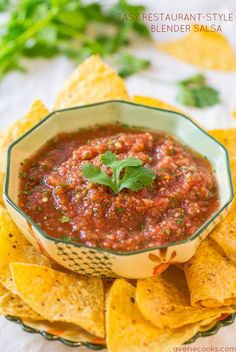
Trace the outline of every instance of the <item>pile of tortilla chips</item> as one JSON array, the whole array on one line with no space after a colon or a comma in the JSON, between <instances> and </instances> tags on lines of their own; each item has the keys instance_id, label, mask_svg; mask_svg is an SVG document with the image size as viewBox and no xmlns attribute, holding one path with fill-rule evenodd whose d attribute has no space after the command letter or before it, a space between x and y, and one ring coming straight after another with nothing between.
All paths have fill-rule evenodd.
<instances>
[{"instance_id":1,"label":"pile of tortilla chips","mask_svg":"<svg viewBox=\"0 0 236 352\"><path fill-rule=\"evenodd\" d=\"M172 266L167 271L156 277L129 282L125 279L107 280L75 274L61 267L39 252L28 242L15 225L3 204L0 204L0 314L4 316L15 316L22 319L26 325L74 341L86 341L98 344L106 344L109 352L162 352L169 351L187 341L198 332L209 330L222 318L236 311L236 222L235 218L236 202L234 202L232 209L224 220L200 246L195 255L182 269ZM124 82L98 57L91 57L80 66L59 94L53 107L58 108L116 98L130 100ZM40 101L36 101L27 115L0 135L0 153L3 157L8 144L25 132L46 115L48 111ZM230 153L233 178L236 185L236 130L214 130L211 134L225 145ZM173 110L178 110L161 101L143 97L134 97L135 102ZM0 183L4 177L4 157L0 166Z\"/></svg>"}]
</instances>

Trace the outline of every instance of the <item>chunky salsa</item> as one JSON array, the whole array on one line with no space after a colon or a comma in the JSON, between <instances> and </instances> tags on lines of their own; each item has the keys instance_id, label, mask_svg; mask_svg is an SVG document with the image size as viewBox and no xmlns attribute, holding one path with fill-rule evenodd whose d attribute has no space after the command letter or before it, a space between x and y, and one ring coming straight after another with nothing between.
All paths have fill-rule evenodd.
<instances>
[{"instance_id":1,"label":"chunky salsa","mask_svg":"<svg viewBox=\"0 0 236 352\"><path fill-rule=\"evenodd\" d=\"M149 248L182 240L190 236L215 212L219 205L217 183L210 163L206 157L200 155L170 135L133 128L117 124L112 125L98 126L88 129L82 129L77 132L60 134L50 141L31 158L24 161L19 176L21 180L21 186L19 196L20 207L50 236L70 241L75 241L90 246L110 249L118 251L129 251ZM117 195L109 187L92 182L83 176L82 168L85 163L90 163L102 167L100 156L107 151L112 151L120 160L131 156L142 160L144 166L152 170L155 174L155 180L149 185L136 192L129 189L122 189Z\"/></svg>"}]
</instances>

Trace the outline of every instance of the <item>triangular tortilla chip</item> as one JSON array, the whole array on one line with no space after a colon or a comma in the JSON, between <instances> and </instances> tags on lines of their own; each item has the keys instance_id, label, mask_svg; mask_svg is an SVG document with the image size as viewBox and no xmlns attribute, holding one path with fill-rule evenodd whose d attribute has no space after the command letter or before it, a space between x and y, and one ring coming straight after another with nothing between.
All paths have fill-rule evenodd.
<instances>
[{"instance_id":1,"label":"triangular tortilla chip","mask_svg":"<svg viewBox=\"0 0 236 352\"><path fill-rule=\"evenodd\" d=\"M134 287L124 279L117 279L114 283L111 289L108 297L106 322L107 330L107 345L109 352L135 352L139 351L146 352L165 352L170 351L174 348L182 344L197 333L199 326L195 324L186 326L179 329L158 329L142 316L135 301L135 287Z\"/></svg>"},{"instance_id":2,"label":"triangular tortilla chip","mask_svg":"<svg viewBox=\"0 0 236 352\"><path fill-rule=\"evenodd\" d=\"M32 105L28 113L22 118L17 121L12 125L5 130L1 136L0 141L0 203L4 205L3 198L2 198L4 178L5 176L5 159L6 149L11 142L19 137L26 132L36 124L43 118L48 114L48 111L41 101L36 100Z\"/></svg>"},{"instance_id":3,"label":"triangular tortilla chip","mask_svg":"<svg viewBox=\"0 0 236 352\"><path fill-rule=\"evenodd\" d=\"M219 130L213 130L209 131L210 134L221 143L226 147L229 153L231 164L231 168L233 173L233 177L236 182L236 128L229 128L231 129L226 129L222 130L218 129Z\"/></svg>"},{"instance_id":4,"label":"triangular tortilla chip","mask_svg":"<svg viewBox=\"0 0 236 352\"><path fill-rule=\"evenodd\" d=\"M19 318L33 320L44 320L44 318L35 312L21 300L18 296L13 294L0 284L0 314L5 316L9 315L11 316L15 316Z\"/></svg>"},{"instance_id":5,"label":"triangular tortilla chip","mask_svg":"<svg viewBox=\"0 0 236 352\"><path fill-rule=\"evenodd\" d=\"M183 113L179 108L172 105L168 103L158 99L142 96L134 96L133 100L134 100L135 103L142 104L155 107L157 108L169 110L181 113Z\"/></svg>"},{"instance_id":6,"label":"triangular tortilla chip","mask_svg":"<svg viewBox=\"0 0 236 352\"><path fill-rule=\"evenodd\" d=\"M105 343L104 339L99 338L91 334L79 327L73 324L67 323L59 322L37 321L31 321L24 319L23 322L28 326L39 331L44 331L55 336L57 336L63 339L71 340L75 342L90 342L98 345L104 345ZM74 350L77 352L79 351Z\"/></svg>"},{"instance_id":7,"label":"triangular tortilla chip","mask_svg":"<svg viewBox=\"0 0 236 352\"><path fill-rule=\"evenodd\" d=\"M15 286L18 294L33 310L42 315L49 321L61 321L76 324L89 332L99 337L104 337L105 333L104 328L104 294L102 281L98 278L92 277L79 276L75 274L66 274L44 266L20 263L12 263L10 265Z\"/></svg>"},{"instance_id":8,"label":"triangular tortilla chip","mask_svg":"<svg viewBox=\"0 0 236 352\"><path fill-rule=\"evenodd\" d=\"M228 41L225 36L219 33L215 32L197 31L199 32L194 31L192 26L191 32L186 35L182 38L175 41L163 43L158 43L158 48L164 52L167 53L176 58L184 61L190 64L195 65L201 68L211 69L215 70L232 71L236 71L236 56L233 49Z\"/></svg>"},{"instance_id":9,"label":"triangular tortilla chip","mask_svg":"<svg viewBox=\"0 0 236 352\"><path fill-rule=\"evenodd\" d=\"M60 109L74 106L83 105L114 99L129 100L129 98L124 81L119 77L115 71L105 64L99 56L92 56L87 59L77 68L59 93L54 103L54 109Z\"/></svg>"},{"instance_id":10,"label":"triangular tortilla chip","mask_svg":"<svg viewBox=\"0 0 236 352\"><path fill-rule=\"evenodd\" d=\"M170 269L158 276L146 279L138 280L136 294L136 301L139 308L144 317L152 322L157 327L162 329L167 327L172 328L178 328L188 324L196 323L208 319L213 319L219 316L223 313L232 313L235 309L225 308L225 307L216 309L211 308L191 307L189 291L183 270L172 267Z\"/></svg>"},{"instance_id":11,"label":"triangular tortilla chip","mask_svg":"<svg viewBox=\"0 0 236 352\"><path fill-rule=\"evenodd\" d=\"M193 305L199 305L207 307L214 307L236 305L236 267L234 263L227 258L223 251L213 239L209 238L202 242L193 258L185 264L185 272L188 285L190 291L191 303Z\"/></svg>"},{"instance_id":12,"label":"triangular tortilla chip","mask_svg":"<svg viewBox=\"0 0 236 352\"><path fill-rule=\"evenodd\" d=\"M234 199L232 207L227 215L223 220L214 230L210 235L218 244L224 251L228 258L232 260L236 265L236 199ZM234 187L236 190L236 129L216 130L210 131L211 135L223 144L224 144L228 151L230 156L232 174L233 178Z\"/></svg>"},{"instance_id":13,"label":"triangular tortilla chip","mask_svg":"<svg viewBox=\"0 0 236 352\"><path fill-rule=\"evenodd\" d=\"M12 125L4 131L3 136L1 140L0 148L5 148L14 140L21 136L36 124L43 118L48 114L48 111L41 101L37 100L35 101L34 101L28 113L23 117L17 121Z\"/></svg>"},{"instance_id":14,"label":"triangular tortilla chip","mask_svg":"<svg viewBox=\"0 0 236 352\"><path fill-rule=\"evenodd\" d=\"M236 200L234 200L231 208L230 211L223 220L214 230L211 234L210 237L216 241L217 243L223 250L229 259L233 261L236 266Z\"/></svg>"},{"instance_id":15,"label":"triangular tortilla chip","mask_svg":"<svg viewBox=\"0 0 236 352\"><path fill-rule=\"evenodd\" d=\"M0 205L0 281L7 289L16 294L15 288L13 284L10 270L9 265L12 261L16 261L20 262L40 264L50 266L50 260L44 255L34 248L16 226L6 209Z\"/></svg>"}]
</instances>

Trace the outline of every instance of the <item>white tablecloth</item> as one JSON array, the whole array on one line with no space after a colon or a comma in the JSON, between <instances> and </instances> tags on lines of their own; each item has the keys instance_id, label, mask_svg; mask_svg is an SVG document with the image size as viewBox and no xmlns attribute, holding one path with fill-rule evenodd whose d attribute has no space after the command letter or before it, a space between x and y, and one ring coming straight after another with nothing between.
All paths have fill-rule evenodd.
<instances>
[{"instance_id":1,"label":"white tablecloth","mask_svg":"<svg viewBox=\"0 0 236 352\"><path fill-rule=\"evenodd\" d=\"M0 129L4 128L24 114L34 99L40 99L50 108L58 90L68 75L73 69L73 64L66 59L61 57L50 61L44 61L38 60L28 63L28 74L10 73L0 84ZM127 80L127 86L131 95L146 95L165 100L170 103L175 104L176 89L172 84L163 83L163 81L173 81L184 78L199 71L194 67L177 61L146 45L138 44L133 49L139 56L151 58L154 68L148 73L135 75ZM207 128L222 128L236 126L236 121L231 116L232 110L236 110L236 73L225 73L205 71L209 84L217 88L221 93L222 103L214 107L202 110L181 108L187 112ZM25 333L17 325L7 322L4 318L0 318L0 352L63 352L73 350L56 342L47 342L42 337ZM209 11L218 12L233 12L236 18L236 0L214 0L191 0L181 0L174 2L170 0L159 0L158 2L146 0L150 12L158 12ZM229 327L221 329L217 335L211 337L198 339L191 347L203 347L197 351L204 351L204 347L208 347L207 352L211 346L213 351L229 351L229 347L236 349L236 323ZM224 32L236 49L236 23L224 23ZM166 34L157 34L161 39L166 38ZM145 4L145 0L136 1ZM170 33L168 39L173 38ZM76 347L75 351L82 350Z\"/></svg>"}]
</instances>

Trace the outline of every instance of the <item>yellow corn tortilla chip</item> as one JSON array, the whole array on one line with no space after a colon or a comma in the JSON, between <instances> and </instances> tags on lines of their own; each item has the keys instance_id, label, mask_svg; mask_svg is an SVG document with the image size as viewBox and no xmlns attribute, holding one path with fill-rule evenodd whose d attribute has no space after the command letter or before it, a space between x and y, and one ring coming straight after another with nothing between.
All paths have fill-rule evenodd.
<instances>
[{"instance_id":1,"label":"yellow corn tortilla chip","mask_svg":"<svg viewBox=\"0 0 236 352\"><path fill-rule=\"evenodd\" d=\"M212 321L212 318L205 320L199 323L199 330L200 332L212 330L211 329L216 326L217 323L227 318L228 315L231 315L229 314L222 314L224 315L216 316Z\"/></svg>"},{"instance_id":2,"label":"yellow corn tortilla chip","mask_svg":"<svg viewBox=\"0 0 236 352\"><path fill-rule=\"evenodd\" d=\"M188 285L190 291L191 303L193 305L199 305L207 307L214 307L236 305L236 267L234 263L227 258L223 251L214 240L208 238L202 242L193 258L185 264L185 272Z\"/></svg>"},{"instance_id":3,"label":"yellow corn tortilla chip","mask_svg":"<svg viewBox=\"0 0 236 352\"><path fill-rule=\"evenodd\" d=\"M19 318L33 320L44 320L44 318L35 312L21 300L18 296L13 294L0 284L0 314L4 316L10 315L11 316L15 316Z\"/></svg>"},{"instance_id":4,"label":"yellow corn tortilla chip","mask_svg":"<svg viewBox=\"0 0 236 352\"><path fill-rule=\"evenodd\" d=\"M50 266L50 261L48 258L33 247L19 230L14 223L6 209L0 205L0 281L7 289L16 294L17 293L13 284L12 278L9 266L10 263L14 261L29 263L35 263Z\"/></svg>"},{"instance_id":5,"label":"yellow corn tortilla chip","mask_svg":"<svg viewBox=\"0 0 236 352\"><path fill-rule=\"evenodd\" d=\"M54 103L54 109L58 109L75 106L89 104L114 99L129 100L129 98L124 81L119 77L115 71L105 64L99 56L92 56L87 59L77 68L59 93Z\"/></svg>"},{"instance_id":6,"label":"yellow corn tortilla chip","mask_svg":"<svg viewBox=\"0 0 236 352\"><path fill-rule=\"evenodd\" d=\"M186 35L182 38L175 41L162 43L158 43L157 46L160 50L176 58L177 59L182 60L190 64L195 65L201 68L216 70L229 71L236 71L236 56L233 49L228 41L225 36L219 33L215 32L203 32L205 31L194 32L193 27L191 32Z\"/></svg>"},{"instance_id":7,"label":"yellow corn tortilla chip","mask_svg":"<svg viewBox=\"0 0 236 352\"><path fill-rule=\"evenodd\" d=\"M234 200L231 208L229 212L220 224L215 228L213 232L211 232L210 237L216 241L217 243L223 250L229 259L233 261L236 266L236 200Z\"/></svg>"},{"instance_id":8,"label":"yellow corn tortilla chip","mask_svg":"<svg viewBox=\"0 0 236 352\"><path fill-rule=\"evenodd\" d=\"M111 289L108 297L106 319L107 345L109 352L136 352L140 351L145 352L163 352L170 351L175 347L180 345L196 334L199 329L198 325L194 324L183 327L180 329L158 329L142 316L135 301L135 287L134 287L124 279L117 279L114 283Z\"/></svg>"},{"instance_id":9,"label":"yellow corn tortilla chip","mask_svg":"<svg viewBox=\"0 0 236 352\"><path fill-rule=\"evenodd\" d=\"M134 96L133 99L134 102L140 104L146 105L158 108L163 109L174 111L181 113L183 113L180 109L170 104L158 99L142 96Z\"/></svg>"},{"instance_id":10,"label":"yellow corn tortilla chip","mask_svg":"<svg viewBox=\"0 0 236 352\"><path fill-rule=\"evenodd\" d=\"M75 274L66 274L44 266L20 263L11 263L10 266L16 289L20 297L35 311L43 316L50 321L59 321L71 323L78 325L92 334L103 338L105 334L104 327L104 296L103 285L101 279L92 277L79 276Z\"/></svg>"},{"instance_id":11,"label":"yellow corn tortilla chip","mask_svg":"<svg viewBox=\"0 0 236 352\"><path fill-rule=\"evenodd\" d=\"M5 171L1 171L0 169L0 204L3 205L4 205L3 196L4 181L5 175Z\"/></svg>"},{"instance_id":12,"label":"yellow corn tortilla chip","mask_svg":"<svg viewBox=\"0 0 236 352\"><path fill-rule=\"evenodd\" d=\"M224 251L228 258L232 260L236 265L236 203L236 199L234 199L232 207L227 215L223 220L214 230L210 235L218 244ZM216 130L210 131L211 135L223 144L224 144L228 151L230 156L231 165L231 169L233 178L234 187L236 190L236 129Z\"/></svg>"},{"instance_id":13,"label":"yellow corn tortilla chip","mask_svg":"<svg viewBox=\"0 0 236 352\"><path fill-rule=\"evenodd\" d=\"M234 183L236 184L236 128L232 128L228 129L220 130L218 129L209 131L210 134L221 143L226 147L229 153L231 165L232 174L233 174Z\"/></svg>"},{"instance_id":14,"label":"yellow corn tortilla chip","mask_svg":"<svg viewBox=\"0 0 236 352\"><path fill-rule=\"evenodd\" d=\"M36 124L43 118L48 114L48 111L41 101L37 100L32 105L28 113L22 118L6 129L1 136L0 141L0 203L4 205L3 198L2 199L3 188L5 173L5 158L6 150L8 146L11 142L19 137L26 132Z\"/></svg>"},{"instance_id":15,"label":"yellow corn tortilla chip","mask_svg":"<svg viewBox=\"0 0 236 352\"><path fill-rule=\"evenodd\" d=\"M139 308L144 317L151 322L157 327L161 329L168 327L172 329L181 327L185 325L200 322L206 319L213 319L217 316L219 316L223 313L230 313L235 310L224 308L215 309L211 308L193 307L191 305L189 291L183 270L173 267L160 275L152 278L138 280L136 294L136 301Z\"/></svg>"},{"instance_id":16,"label":"yellow corn tortilla chip","mask_svg":"<svg viewBox=\"0 0 236 352\"><path fill-rule=\"evenodd\" d=\"M25 319L23 320L26 325L31 327L37 330L44 331L48 332L48 333L59 337L77 342L90 342L96 344L105 344L105 343L104 339L100 339L77 326L73 324L60 322L53 322L53 323L46 321L32 321Z\"/></svg>"},{"instance_id":17,"label":"yellow corn tortilla chip","mask_svg":"<svg viewBox=\"0 0 236 352\"><path fill-rule=\"evenodd\" d=\"M3 132L3 136L1 140L0 148L6 148L11 142L19 137L26 132L36 124L44 117L48 114L48 111L41 101L37 100L36 100L32 105L29 111L24 117L20 119L8 128Z\"/></svg>"}]
</instances>

